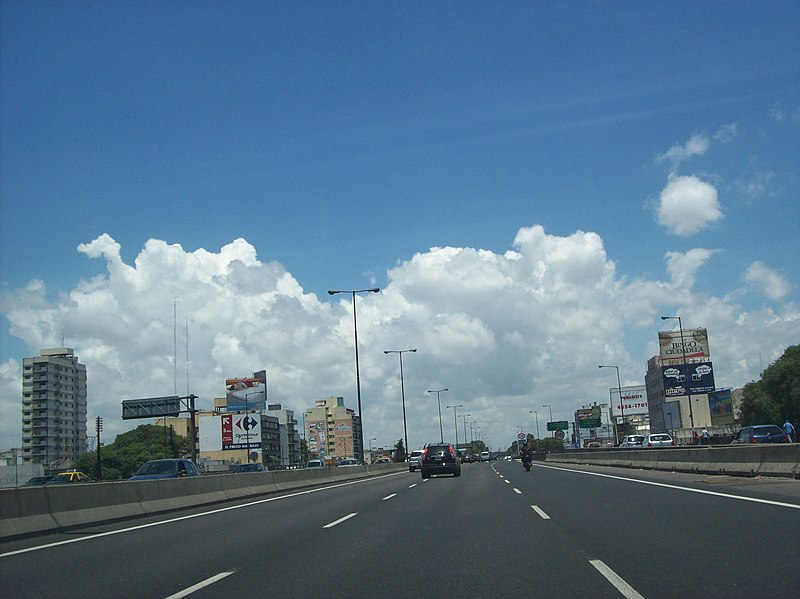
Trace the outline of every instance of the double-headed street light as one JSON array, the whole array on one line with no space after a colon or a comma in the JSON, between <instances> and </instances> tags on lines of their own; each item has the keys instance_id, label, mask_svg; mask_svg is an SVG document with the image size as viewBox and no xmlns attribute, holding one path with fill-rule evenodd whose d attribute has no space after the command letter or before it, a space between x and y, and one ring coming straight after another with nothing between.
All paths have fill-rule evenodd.
<instances>
[{"instance_id":1,"label":"double-headed street light","mask_svg":"<svg viewBox=\"0 0 800 599\"><path fill-rule=\"evenodd\" d=\"M463 407L462 403L457 405L449 405L445 407L454 409L454 421L455 441L455 445L456 453L458 450L458 446L457 423L457 407Z\"/></svg>"},{"instance_id":2,"label":"double-headed street light","mask_svg":"<svg viewBox=\"0 0 800 599\"><path fill-rule=\"evenodd\" d=\"M623 428L625 424L624 415L624 402L622 396L621 387L621 383L619 370L619 366L613 365L600 365L599 368L613 368L617 371L618 387L618 392L620 404L620 408L623 426ZM615 420L615 425L614 429L615 435L615 445L619 445L619 438Z\"/></svg>"},{"instance_id":3,"label":"double-headed street light","mask_svg":"<svg viewBox=\"0 0 800 599\"><path fill-rule=\"evenodd\" d=\"M682 323L681 316L661 316L661 320L676 319L679 323L679 327L683 360L684 368L686 368L687 363ZM691 388L689 384L687 384L687 390L689 406L690 425L693 430L694 428Z\"/></svg>"},{"instance_id":4,"label":"double-headed street light","mask_svg":"<svg viewBox=\"0 0 800 599\"><path fill-rule=\"evenodd\" d=\"M545 407L549 408L550 417L550 421L548 422L552 423L553 422L552 411L552 406L548 404L545 404L541 407Z\"/></svg>"},{"instance_id":5,"label":"double-headed street light","mask_svg":"<svg viewBox=\"0 0 800 599\"><path fill-rule=\"evenodd\" d=\"M403 416L404 436L405 450L407 456L409 451L407 433L406 415L404 395L404 384L403 367L402 354L409 352L417 352L416 348L412 349L402 350L384 350L385 354L397 353L399 355L400 367L401 389L402 406Z\"/></svg>"},{"instance_id":6,"label":"double-headed street light","mask_svg":"<svg viewBox=\"0 0 800 599\"><path fill-rule=\"evenodd\" d=\"M466 430L467 423L466 419L467 417L471 417L471 414L463 414L459 417L462 417L464 429L464 435L465 447L467 444L467 428Z\"/></svg>"},{"instance_id":7,"label":"double-headed street light","mask_svg":"<svg viewBox=\"0 0 800 599\"><path fill-rule=\"evenodd\" d=\"M444 443L443 442L443 430L441 409L440 398L440 393L449 390L445 388L437 390L428 390L427 393L437 393L437 400L439 416L440 424L440 442Z\"/></svg>"},{"instance_id":8,"label":"double-headed street light","mask_svg":"<svg viewBox=\"0 0 800 599\"><path fill-rule=\"evenodd\" d=\"M328 295L333 295L341 293L348 293L352 294L352 299L354 322L354 334L355 356L357 395L357 400L360 431L359 439L360 443L360 452L363 460L363 435L364 429L361 402L360 378L357 329L356 298L356 294L361 293L377 293L381 290L378 288L370 288L372 289L350 290L328 290Z\"/></svg>"},{"instance_id":9,"label":"double-headed street light","mask_svg":"<svg viewBox=\"0 0 800 599\"><path fill-rule=\"evenodd\" d=\"M534 413L536 421L537 439L537 444L540 437L539 429L538 412L535 410L529 410L529 413Z\"/></svg>"}]
</instances>

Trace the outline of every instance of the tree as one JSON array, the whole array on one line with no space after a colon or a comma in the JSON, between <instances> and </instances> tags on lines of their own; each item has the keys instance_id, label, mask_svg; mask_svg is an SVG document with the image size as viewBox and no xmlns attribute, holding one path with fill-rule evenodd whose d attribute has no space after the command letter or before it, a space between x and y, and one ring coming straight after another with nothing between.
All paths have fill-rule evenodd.
<instances>
[{"instance_id":1,"label":"tree","mask_svg":"<svg viewBox=\"0 0 800 599\"><path fill-rule=\"evenodd\" d=\"M800 345L795 345L786 349L783 355L765 370L760 381L748 383L744 388L741 410L741 424L746 425L772 423L781 425L786 419L796 422L800 421Z\"/></svg>"},{"instance_id":2,"label":"tree","mask_svg":"<svg viewBox=\"0 0 800 599\"><path fill-rule=\"evenodd\" d=\"M407 457L405 448L402 439L399 439L395 445L395 462L400 463L406 461Z\"/></svg>"},{"instance_id":3,"label":"tree","mask_svg":"<svg viewBox=\"0 0 800 599\"><path fill-rule=\"evenodd\" d=\"M104 479L108 480L117 479L126 479L133 475L143 463L150 460L168 457L180 457L190 452L191 442L189 438L178 435L168 435L166 441L164 427L152 425L141 425L135 429L118 435L112 444L103 446L101 453L101 463ZM96 464L96 452L89 452L80 456L72 465L73 468L86 472L94 472Z\"/></svg>"}]
</instances>

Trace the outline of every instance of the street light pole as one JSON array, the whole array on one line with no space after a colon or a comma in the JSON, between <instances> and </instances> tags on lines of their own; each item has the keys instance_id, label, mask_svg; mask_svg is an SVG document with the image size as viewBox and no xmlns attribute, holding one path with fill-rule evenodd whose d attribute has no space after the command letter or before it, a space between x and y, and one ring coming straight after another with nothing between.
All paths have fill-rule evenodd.
<instances>
[{"instance_id":1,"label":"street light pole","mask_svg":"<svg viewBox=\"0 0 800 599\"><path fill-rule=\"evenodd\" d=\"M440 442L443 443L443 430L441 410L440 397L440 392L448 391L448 388L436 390L427 390L428 393L437 393L437 400L439 416L440 424Z\"/></svg>"},{"instance_id":2,"label":"street light pole","mask_svg":"<svg viewBox=\"0 0 800 599\"><path fill-rule=\"evenodd\" d=\"M529 413L534 413L535 415L536 422L537 438L537 443L540 437L539 427L538 416L538 412L535 410L530 410Z\"/></svg>"},{"instance_id":3,"label":"street light pole","mask_svg":"<svg viewBox=\"0 0 800 599\"><path fill-rule=\"evenodd\" d=\"M356 294L361 293L377 293L381 290L378 288L370 288L372 289L350 290L328 290L328 295L333 295L341 293L350 293L352 297L354 328L355 362L356 372L357 396L357 401L360 431L359 439L360 447L360 453L363 460L363 436L364 430L363 417L361 403L359 360L358 346L357 327L356 298Z\"/></svg>"},{"instance_id":4,"label":"street light pole","mask_svg":"<svg viewBox=\"0 0 800 599\"><path fill-rule=\"evenodd\" d=\"M553 422L552 413L552 406L548 404L545 404L541 407L545 407L549 408L550 417L550 421L548 422L552 423Z\"/></svg>"},{"instance_id":5,"label":"street light pole","mask_svg":"<svg viewBox=\"0 0 800 599\"><path fill-rule=\"evenodd\" d=\"M409 352L417 352L416 348L412 349L402 350L385 350L384 354L398 353L399 357L400 367L401 389L402 406L403 416L404 436L405 450L407 456L409 451L407 433L406 415L404 395L404 380L403 369L402 354Z\"/></svg>"},{"instance_id":6,"label":"street light pole","mask_svg":"<svg viewBox=\"0 0 800 599\"><path fill-rule=\"evenodd\" d=\"M619 366L613 365L600 365L599 368L613 368L616 370L618 382L618 392L620 404L620 408L622 420L623 427L625 428L624 406L624 402L622 398L621 385L620 375L619 370ZM619 436L615 421L615 445L619 445Z\"/></svg>"},{"instance_id":7,"label":"street light pole","mask_svg":"<svg viewBox=\"0 0 800 599\"><path fill-rule=\"evenodd\" d=\"M685 369L687 364L685 346L683 330L681 316L661 316L661 320L677 319L679 323L679 327L682 351L683 362ZM691 387L689 381L687 381L687 391L689 406L690 423L692 430L694 427Z\"/></svg>"},{"instance_id":8,"label":"street light pole","mask_svg":"<svg viewBox=\"0 0 800 599\"><path fill-rule=\"evenodd\" d=\"M457 423L457 407L463 407L462 403L457 405L447 406L445 407L454 409L454 421L455 441L455 445L456 453L458 450L458 446Z\"/></svg>"},{"instance_id":9,"label":"street light pole","mask_svg":"<svg viewBox=\"0 0 800 599\"><path fill-rule=\"evenodd\" d=\"M466 419L467 417L471 417L471 414L463 414L461 415L462 419L464 428L464 435L465 447L467 444L467 431L466 427L467 423Z\"/></svg>"}]
</instances>

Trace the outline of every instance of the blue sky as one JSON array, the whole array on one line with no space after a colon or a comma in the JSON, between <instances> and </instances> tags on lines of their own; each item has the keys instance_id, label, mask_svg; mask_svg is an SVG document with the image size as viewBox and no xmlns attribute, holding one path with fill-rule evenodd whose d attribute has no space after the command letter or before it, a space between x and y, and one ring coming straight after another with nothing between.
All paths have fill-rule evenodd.
<instances>
[{"instance_id":1,"label":"blue sky","mask_svg":"<svg viewBox=\"0 0 800 599\"><path fill-rule=\"evenodd\" d=\"M190 375L201 398L221 395L221 378L268 369L272 398L299 412L321 396L341 395L354 406L350 308L325 290L381 286L385 293L359 302L360 350L365 360L366 436L399 439L396 366L381 350L420 346L406 366L407 388L417 389L410 444L422 444L438 431L438 415L423 392L446 385L476 415L490 444L504 446L513 426L528 427L529 407L551 402L560 420L588 401L601 401L611 383L587 365L621 363L626 385L642 381L646 359L656 351L661 314L681 314L687 326L706 326L720 386L742 386L799 339L798 274L800 107L800 7L794 2L636 2L506 3L18 2L3 0L1 11L0 270L2 274L0 403L8 413L19 413L21 358L65 341L90 369L90 417L103 414L112 432L131 426L118 420L120 399L168 393L185 359L173 364L173 301L190 334ZM12 418L0 426L0 450L18 444L20 422Z\"/></svg>"}]
</instances>

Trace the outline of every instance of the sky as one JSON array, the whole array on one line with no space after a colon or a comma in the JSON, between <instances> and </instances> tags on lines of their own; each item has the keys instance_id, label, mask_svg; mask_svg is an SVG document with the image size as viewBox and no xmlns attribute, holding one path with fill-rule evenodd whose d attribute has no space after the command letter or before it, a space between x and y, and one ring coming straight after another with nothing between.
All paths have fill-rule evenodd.
<instances>
[{"instance_id":1,"label":"sky","mask_svg":"<svg viewBox=\"0 0 800 599\"><path fill-rule=\"evenodd\" d=\"M679 315L685 328L707 327L717 387L742 387L800 339L800 201L800 4L793 2L420 2L95 2L1 0L0 5L0 375L0 450L21 446L21 360L49 347L71 346L88 371L88 420L104 417L104 441L146 421L120 419L124 399L194 393L202 409L224 394L224 379L267 370L270 401L300 414L318 399L339 395L356 410L352 296L327 290L382 289L356 298L364 444L392 445L404 435L399 357L385 350L418 349L403 355L403 385L410 448L462 434L464 421L493 448L504 449L536 420L572 420L576 408L607 401L617 376L597 365L618 365L623 386L643 384L647 360L658 352L657 332L675 327L659 317ZM442 389L440 422L435 389Z\"/></svg>"}]
</instances>

